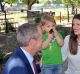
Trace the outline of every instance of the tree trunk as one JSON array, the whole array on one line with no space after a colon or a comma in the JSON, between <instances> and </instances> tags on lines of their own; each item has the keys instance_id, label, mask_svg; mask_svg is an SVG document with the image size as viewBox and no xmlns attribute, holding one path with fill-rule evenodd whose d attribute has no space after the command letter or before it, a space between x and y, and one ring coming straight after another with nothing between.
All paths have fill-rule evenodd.
<instances>
[{"instance_id":1,"label":"tree trunk","mask_svg":"<svg viewBox=\"0 0 80 74\"><path fill-rule=\"evenodd\" d=\"M4 11L4 5L1 4L3 3L0 3L1 7L1 11L5 12Z\"/></svg>"},{"instance_id":2,"label":"tree trunk","mask_svg":"<svg viewBox=\"0 0 80 74\"><path fill-rule=\"evenodd\" d=\"M29 10L31 10L31 6L33 5L28 5L27 16L28 19L29 17Z\"/></svg>"},{"instance_id":3,"label":"tree trunk","mask_svg":"<svg viewBox=\"0 0 80 74\"><path fill-rule=\"evenodd\" d=\"M67 4L67 19L69 23L69 12L68 8L69 8Z\"/></svg>"},{"instance_id":4,"label":"tree trunk","mask_svg":"<svg viewBox=\"0 0 80 74\"><path fill-rule=\"evenodd\" d=\"M5 28L5 32L8 33L9 32L8 25L8 21L6 15L6 11L4 12L5 16L5 23L6 27Z\"/></svg>"},{"instance_id":5,"label":"tree trunk","mask_svg":"<svg viewBox=\"0 0 80 74\"><path fill-rule=\"evenodd\" d=\"M74 16L75 12L75 7L72 3L72 13Z\"/></svg>"},{"instance_id":6,"label":"tree trunk","mask_svg":"<svg viewBox=\"0 0 80 74\"><path fill-rule=\"evenodd\" d=\"M31 6L33 5L28 5L28 10L31 10Z\"/></svg>"}]
</instances>

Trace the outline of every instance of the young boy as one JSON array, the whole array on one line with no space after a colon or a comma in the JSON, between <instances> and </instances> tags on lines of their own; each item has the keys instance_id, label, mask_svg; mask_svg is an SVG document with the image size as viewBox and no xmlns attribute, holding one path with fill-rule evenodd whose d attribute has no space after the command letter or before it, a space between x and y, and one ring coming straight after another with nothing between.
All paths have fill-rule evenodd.
<instances>
[{"instance_id":1,"label":"young boy","mask_svg":"<svg viewBox=\"0 0 80 74\"><path fill-rule=\"evenodd\" d=\"M48 14L44 14L41 19L40 26L41 24L40 28L41 27L43 33L42 38L43 41L42 46L42 50L43 48L42 53L42 63L43 71L42 69L43 73L44 74L62 74L62 58L61 51L61 47L63 44L63 40L61 34L60 36L60 32L59 34L55 28L56 24L55 20L53 20L53 17Z\"/></svg>"}]
</instances>

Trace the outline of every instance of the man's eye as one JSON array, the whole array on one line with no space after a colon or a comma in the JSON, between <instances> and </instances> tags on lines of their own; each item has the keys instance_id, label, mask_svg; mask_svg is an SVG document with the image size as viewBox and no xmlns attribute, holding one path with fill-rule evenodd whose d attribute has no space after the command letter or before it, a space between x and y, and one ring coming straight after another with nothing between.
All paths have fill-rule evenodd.
<instances>
[{"instance_id":1,"label":"man's eye","mask_svg":"<svg viewBox=\"0 0 80 74\"><path fill-rule=\"evenodd\" d=\"M79 25L80 25L80 24L76 24Z\"/></svg>"}]
</instances>

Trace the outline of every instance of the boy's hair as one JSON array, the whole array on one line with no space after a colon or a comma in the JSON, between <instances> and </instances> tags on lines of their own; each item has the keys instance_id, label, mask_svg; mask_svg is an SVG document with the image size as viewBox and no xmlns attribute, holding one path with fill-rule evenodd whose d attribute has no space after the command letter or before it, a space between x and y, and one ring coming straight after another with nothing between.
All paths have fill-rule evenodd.
<instances>
[{"instance_id":1,"label":"boy's hair","mask_svg":"<svg viewBox=\"0 0 80 74\"><path fill-rule=\"evenodd\" d=\"M43 30L42 26L46 25L46 22L49 21L55 24L56 26L56 23L54 17L48 14L43 14L41 18L41 19L40 23L39 23L42 30L43 32Z\"/></svg>"},{"instance_id":2,"label":"boy's hair","mask_svg":"<svg viewBox=\"0 0 80 74\"><path fill-rule=\"evenodd\" d=\"M54 17L48 14L43 14L41 18L41 23L40 21L41 26L44 26L46 22L46 21L50 21L54 23L56 26L56 22L54 18Z\"/></svg>"}]
</instances>

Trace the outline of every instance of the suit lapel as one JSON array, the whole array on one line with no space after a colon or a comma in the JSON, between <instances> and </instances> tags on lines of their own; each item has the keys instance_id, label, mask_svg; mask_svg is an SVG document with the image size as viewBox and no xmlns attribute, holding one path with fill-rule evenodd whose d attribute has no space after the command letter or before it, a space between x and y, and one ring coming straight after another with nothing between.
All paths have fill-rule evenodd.
<instances>
[{"instance_id":1,"label":"suit lapel","mask_svg":"<svg viewBox=\"0 0 80 74\"><path fill-rule=\"evenodd\" d=\"M19 47L17 50L17 52L18 54L23 61L24 61L26 68L30 74L34 74L29 62L27 58L23 52Z\"/></svg>"}]
</instances>

